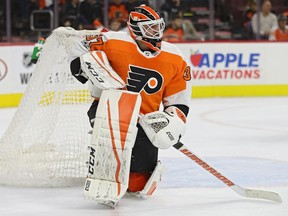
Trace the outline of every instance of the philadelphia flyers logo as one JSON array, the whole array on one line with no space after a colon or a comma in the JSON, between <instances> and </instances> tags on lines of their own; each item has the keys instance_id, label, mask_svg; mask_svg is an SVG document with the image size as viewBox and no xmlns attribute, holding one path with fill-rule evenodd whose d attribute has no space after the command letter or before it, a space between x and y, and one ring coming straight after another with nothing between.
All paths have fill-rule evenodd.
<instances>
[{"instance_id":1,"label":"philadelphia flyers logo","mask_svg":"<svg viewBox=\"0 0 288 216\"><path fill-rule=\"evenodd\" d=\"M158 72L157 71L145 68L137 67L138 66L129 65L129 69L130 69L128 73L129 75L127 81L127 90L135 92L140 92L143 90L148 94L152 94L158 92L162 87L163 83L163 79L162 75Z\"/></svg>"}]
</instances>

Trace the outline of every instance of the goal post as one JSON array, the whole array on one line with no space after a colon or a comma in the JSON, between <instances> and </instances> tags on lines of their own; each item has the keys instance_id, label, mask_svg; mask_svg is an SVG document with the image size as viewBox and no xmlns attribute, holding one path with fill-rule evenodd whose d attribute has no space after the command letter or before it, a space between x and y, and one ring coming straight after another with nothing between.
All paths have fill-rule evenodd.
<instances>
[{"instance_id":1,"label":"goal post","mask_svg":"<svg viewBox=\"0 0 288 216\"><path fill-rule=\"evenodd\" d=\"M93 100L88 91L88 86L82 84L75 79L70 72L70 64L68 56L72 45L72 41L79 39L90 31L78 31L61 27L54 30L51 35L47 38L40 57L29 83L15 114L12 120L3 136L0 140L0 185L28 186L35 187L47 187L70 186L85 182L87 171L88 152L87 148L90 141L90 136L88 132L90 128L87 112Z\"/></svg>"}]
</instances>

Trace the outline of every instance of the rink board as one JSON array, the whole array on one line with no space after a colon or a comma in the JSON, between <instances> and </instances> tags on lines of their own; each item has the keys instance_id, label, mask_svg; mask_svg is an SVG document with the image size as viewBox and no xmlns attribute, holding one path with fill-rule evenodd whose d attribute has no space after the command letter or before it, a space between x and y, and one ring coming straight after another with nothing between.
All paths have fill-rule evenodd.
<instances>
[{"instance_id":1,"label":"rink board","mask_svg":"<svg viewBox=\"0 0 288 216\"><path fill-rule=\"evenodd\" d=\"M288 74L286 70L286 61L288 58L288 50L283 48L288 42L195 42L191 43L179 43L175 44L182 52L184 57L191 69L191 78L190 85L192 98L215 97L232 97L255 96L288 96ZM0 45L0 107L9 107L18 105L31 77L35 67L30 61L33 45L13 45Z\"/></svg>"}]
</instances>

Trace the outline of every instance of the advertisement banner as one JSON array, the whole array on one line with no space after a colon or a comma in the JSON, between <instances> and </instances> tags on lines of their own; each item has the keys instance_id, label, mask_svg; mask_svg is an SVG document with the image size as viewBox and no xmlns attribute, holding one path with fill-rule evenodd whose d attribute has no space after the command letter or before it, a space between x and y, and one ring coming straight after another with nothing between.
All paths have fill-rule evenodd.
<instances>
[{"instance_id":1,"label":"advertisement banner","mask_svg":"<svg viewBox=\"0 0 288 216\"><path fill-rule=\"evenodd\" d=\"M251 43L240 43L236 42L228 43L204 43L178 44L176 45L183 53L186 60L191 67L191 73L193 80L193 85L199 86L212 85L245 85L258 84L262 85L269 84L288 84L288 74L286 71L286 62L288 58L288 49L283 49L283 47L287 46L287 43Z\"/></svg>"}]
</instances>

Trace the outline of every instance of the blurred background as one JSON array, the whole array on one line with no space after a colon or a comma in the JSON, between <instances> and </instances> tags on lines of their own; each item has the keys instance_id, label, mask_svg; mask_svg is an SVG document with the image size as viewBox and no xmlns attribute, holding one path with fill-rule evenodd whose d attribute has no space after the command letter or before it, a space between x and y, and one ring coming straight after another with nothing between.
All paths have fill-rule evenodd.
<instances>
[{"instance_id":1,"label":"blurred background","mask_svg":"<svg viewBox=\"0 0 288 216\"><path fill-rule=\"evenodd\" d=\"M35 42L40 37L46 37L50 34L52 30L60 26L69 26L79 30L84 29L95 29L103 26L112 30L126 30L126 23L129 12L135 7L143 3L152 7L161 13L166 22L166 31L163 39L170 42L198 40L202 41L208 40L279 40L274 33L280 26L280 22L284 23L283 32L286 35L286 16L288 13L288 0L244 0L242 1L230 0L123 0L0 0L0 42ZM280 40L286 40L287 36Z\"/></svg>"}]
</instances>

